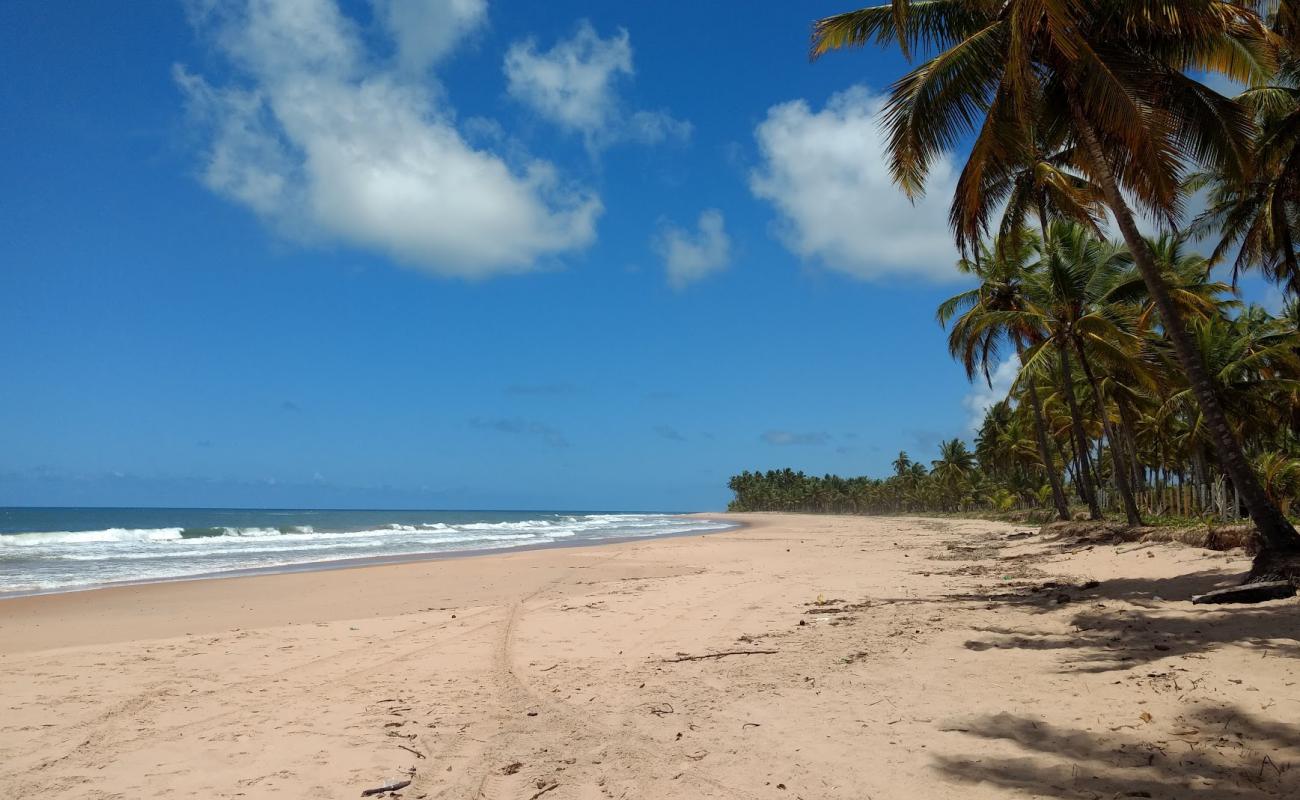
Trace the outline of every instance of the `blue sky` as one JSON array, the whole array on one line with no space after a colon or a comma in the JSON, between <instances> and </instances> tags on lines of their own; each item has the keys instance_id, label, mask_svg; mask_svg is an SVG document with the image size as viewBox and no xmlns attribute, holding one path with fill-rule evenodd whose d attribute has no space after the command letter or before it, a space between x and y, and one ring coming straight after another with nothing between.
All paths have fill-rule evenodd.
<instances>
[{"instance_id":1,"label":"blue sky","mask_svg":"<svg viewBox=\"0 0 1300 800\"><path fill-rule=\"evenodd\" d=\"M721 508L727 476L745 468L793 467L815 472L882 473L899 448L928 460L939 438L967 434L978 393L948 359L933 308L960 287L943 221L948 164L938 165L931 199L912 209L888 183L873 113L903 63L897 53L870 50L807 62L808 23L844 3L511 3L476 0L138 0L127 5L11 0L0 6L0 148L0 360L0 504L649 509Z\"/></svg>"}]
</instances>

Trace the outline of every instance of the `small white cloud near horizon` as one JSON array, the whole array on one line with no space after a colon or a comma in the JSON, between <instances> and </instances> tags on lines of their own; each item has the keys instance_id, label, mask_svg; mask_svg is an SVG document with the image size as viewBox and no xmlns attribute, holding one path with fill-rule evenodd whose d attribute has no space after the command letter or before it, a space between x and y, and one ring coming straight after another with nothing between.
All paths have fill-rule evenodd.
<instances>
[{"instance_id":1,"label":"small white cloud near horizon","mask_svg":"<svg viewBox=\"0 0 1300 800\"><path fill-rule=\"evenodd\" d=\"M970 414L967 427L970 432L977 433L983 423L987 410L997 403L1007 398L1010 389L1019 372L1020 364L1018 355L1013 354L996 366L990 375L992 386L981 375L977 378L970 391L963 399L962 404Z\"/></svg>"},{"instance_id":2,"label":"small white cloud near horizon","mask_svg":"<svg viewBox=\"0 0 1300 800\"><path fill-rule=\"evenodd\" d=\"M771 203L780 215L779 235L786 247L806 261L817 261L834 270L860 279L913 278L934 283L961 279L954 266L958 255L947 224L948 208L958 170L949 156L933 161L925 196L912 203L892 181L880 117L885 98L859 85L833 95L821 111L813 111L803 99L772 106L755 131L761 162L749 175L752 194Z\"/></svg>"},{"instance_id":3,"label":"small white cloud near horizon","mask_svg":"<svg viewBox=\"0 0 1300 800\"><path fill-rule=\"evenodd\" d=\"M441 88L428 76L411 72L431 67L482 21L483 0L375 0L380 19L395 41L399 65L384 68L366 46L356 23L343 14L335 0L204 0L190 16L200 34L231 62L240 78L236 85L216 86L178 64L173 71L194 122L208 140L199 177L210 190L248 208L282 235L304 242L340 242L387 255L400 263L444 277L476 279L531 270L539 260L582 249L592 243L602 205L596 193L564 182L553 164L537 159L504 157L469 144L458 130ZM403 32L407 22L445 21L438 34Z\"/></svg>"},{"instance_id":4,"label":"small white cloud near horizon","mask_svg":"<svg viewBox=\"0 0 1300 800\"><path fill-rule=\"evenodd\" d=\"M681 290L692 284L726 268L730 262L731 250L731 241L725 229L725 221L721 211L711 208L702 212L699 217L696 231L687 230L667 223L652 242L654 248L664 261L669 285L674 289Z\"/></svg>"},{"instance_id":5,"label":"small white cloud near horizon","mask_svg":"<svg viewBox=\"0 0 1300 800\"><path fill-rule=\"evenodd\" d=\"M542 117L563 129L581 135L589 151L594 153L617 141L629 140L645 144L655 144L668 139L686 140L691 134L691 123L675 119L664 111L626 110L618 94L618 84L635 76L629 31L622 29L603 39L588 20L582 20L571 38L558 40L550 50L539 51L536 39L530 38L512 44L506 54L503 67L510 96Z\"/></svg>"}]
</instances>

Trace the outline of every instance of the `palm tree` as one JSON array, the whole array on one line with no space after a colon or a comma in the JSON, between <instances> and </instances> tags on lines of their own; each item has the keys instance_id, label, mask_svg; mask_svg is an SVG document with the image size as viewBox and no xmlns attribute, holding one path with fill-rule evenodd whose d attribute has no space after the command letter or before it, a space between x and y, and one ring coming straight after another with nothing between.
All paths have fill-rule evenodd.
<instances>
[{"instance_id":1,"label":"palm tree","mask_svg":"<svg viewBox=\"0 0 1300 800\"><path fill-rule=\"evenodd\" d=\"M900 451L897 458L893 461L891 465L895 471L895 475L901 477L907 474L913 462L905 451Z\"/></svg>"},{"instance_id":2,"label":"palm tree","mask_svg":"<svg viewBox=\"0 0 1300 800\"><path fill-rule=\"evenodd\" d=\"M931 476L935 478L947 497L959 503L966 489L976 476L976 460L974 455L960 439L956 438L940 442L940 457L932 462Z\"/></svg>"},{"instance_id":3,"label":"palm tree","mask_svg":"<svg viewBox=\"0 0 1300 800\"><path fill-rule=\"evenodd\" d=\"M938 307L937 318L941 325L947 325L959 311L964 312L953 324L949 339L949 352L962 363L970 380L979 369L991 388L990 362L997 360L1002 342L1011 342L1022 362L1026 344L1041 339L1041 332L1031 327L1015 324L1015 313L1024 309L1023 281L1027 277L1029 258L1035 243L1032 237L1016 237L1021 239L1018 246L1004 245L999 238L992 248L984 247L982 257L974 260L964 259L958 263L959 270L976 276L980 282L979 286L950 298ZM1035 434L1039 455L1051 486L1054 505L1061 520L1069 519L1068 506L1050 449L1040 400L1033 382L1026 383L1028 398L1033 411Z\"/></svg>"},{"instance_id":4,"label":"palm tree","mask_svg":"<svg viewBox=\"0 0 1300 800\"><path fill-rule=\"evenodd\" d=\"M885 110L893 178L910 197L922 194L931 163L969 132L976 136L959 181L976 187L995 184L1024 165L1043 131L1064 131L1073 148L1073 169L1098 184L1143 280L1212 435L1219 460L1240 493L1265 546L1251 578L1267 577L1279 554L1300 554L1300 536L1266 495L1230 426L1189 332L1135 220L1127 196L1172 226L1182 209L1182 172L1190 159L1231 177L1244 174L1252 121L1246 109L1188 76L1207 69L1244 82L1261 78L1276 62L1275 46L1255 10L1228 0L1171 3L1163 0L1098 0L1058 3L1035 0L894 0L886 4L822 19L814 24L812 56L843 47L897 41L909 58L913 47L935 48L938 52L896 82ZM957 192L950 215L958 240L976 241L984 234L993 200L981 191Z\"/></svg>"},{"instance_id":5,"label":"palm tree","mask_svg":"<svg viewBox=\"0 0 1300 800\"><path fill-rule=\"evenodd\" d=\"M1052 225L1052 237L1044 252L1044 267L1035 272L1030 290L1032 305L1029 313L1047 334L1040 346L1054 345L1064 372L1069 370L1070 355L1077 357L1093 399L1105 435L1115 456L1112 472L1129 524L1139 525L1141 520L1124 465L1127 461L1120 439L1113 427L1102 387L1092 367L1092 358L1099 358L1116 370L1139 375L1143 373L1137 355L1141 340L1126 328L1124 307L1115 301L1114 291L1125 286L1120 280L1128 268L1129 254L1121 247L1092 236L1090 231L1075 223L1059 222Z\"/></svg>"},{"instance_id":6,"label":"palm tree","mask_svg":"<svg viewBox=\"0 0 1300 800\"><path fill-rule=\"evenodd\" d=\"M1282 0L1271 19L1272 28L1283 45L1279 50L1278 68L1268 83L1249 87L1237 98L1254 119L1258 130L1251 144L1249 170L1241 175L1210 170L1191 176L1188 189L1210 188L1208 208L1192 224L1197 233L1219 233L1219 242L1210 259L1217 263L1237 248L1233 269L1233 283L1243 269L1257 268L1295 297L1300 289L1300 261L1295 250L1300 242L1300 46L1300 2Z\"/></svg>"}]
</instances>

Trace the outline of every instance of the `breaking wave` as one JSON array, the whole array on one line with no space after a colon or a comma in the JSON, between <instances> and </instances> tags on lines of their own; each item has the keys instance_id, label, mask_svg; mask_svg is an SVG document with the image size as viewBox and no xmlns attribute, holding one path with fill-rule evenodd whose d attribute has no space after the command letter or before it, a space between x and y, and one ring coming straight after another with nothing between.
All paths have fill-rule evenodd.
<instances>
[{"instance_id":1,"label":"breaking wave","mask_svg":"<svg viewBox=\"0 0 1300 800\"><path fill-rule=\"evenodd\" d=\"M454 522L437 520L438 513L428 514L436 519L418 521L386 522L378 520L366 526L292 525L210 525L155 527L107 527L95 530L19 531L0 533L0 593L67 590L115 582L144 582L259 568L289 567L349 559L404 557L546 545L559 542L578 543L722 530L735 526L705 519L659 514L542 515L526 519L492 519L490 513L468 520L465 513L444 515L457 518Z\"/></svg>"}]
</instances>

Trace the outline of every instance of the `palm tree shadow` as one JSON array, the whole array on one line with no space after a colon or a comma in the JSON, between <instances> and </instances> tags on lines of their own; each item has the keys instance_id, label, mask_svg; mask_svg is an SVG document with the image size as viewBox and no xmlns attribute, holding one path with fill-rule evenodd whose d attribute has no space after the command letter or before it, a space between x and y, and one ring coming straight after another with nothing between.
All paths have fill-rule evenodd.
<instances>
[{"instance_id":1,"label":"palm tree shadow","mask_svg":"<svg viewBox=\"0 0 1300 800\"><path fill-rule=\"evenodd\" d=\"M1240 583L1240 576L1227 571L1208 570L1195 573L1167 578L1127 578L1113 579L1102 582L1071 583L1067 581L1049 580L1038 583L1025 581L1000 587L998 591L981 592L975 591L946 593L945 599L957 601L999 603L1038 613L1056 610L1062 605L1087 601L1093 602L1111 600L1138 603L1148 602L1159 603L1170 600L1182 601L1217 588L1223 588Z\"/></svg>"},{"instance_id":2,"label":"palm tree shadow","mask_svg":"<svg viewBox=\"0 0 1300 800\"><path fill-rule=\"evenodd\" d=\"M945 730L995 744L993 752L1020 751L1013 755L939 755L933 764L946 778L960 783L989 785L1020 791L1035 797L1066 798L1144 798L1232 800L1298 796L1300 787L1300 741L1300 727L1260 719L1241 709L1193 707L1165 727L1143 722L1103 731L1064 728L1010 714L987 715L948 726Z\"/></svg>"},{"instance_id":3,"label":"palm tree shadow","mask_svg":"<svg viewBox=\"0 0 1300 800\"><path fill-rule=\"evenodd\" d=\"M1129 669L1167 659L1192 656L1227 644L1248 647L1262 656L1300 658L1300 621L1295 601L1264 607L1205 612L1201 615L1188 617L1163 614L1160 606L1111 611L1095 607L1077 613L1071 618L1069 631L1028 631L1022 628L978 627L973 630L986 636L966 641L965 648L976 651L1001 650L1059 650L1062 655L1061 669L1065 672L1104 672Z\"/></svg>"},{"instance_id":4,"label":"palm tree shadow","mask_svg":"<svg viewBox=\"0 0 1300 800\"><path fill-rule=\"evenodd\" d=\"M1093 595L1105 599L1135 601L1148 600L1158 602L1163 600L1183 601L1200 594L1204 594L1214 589L1225 588L1241 583L1242 574L1228 570L1206 570L1167 578L1120 578L1104 581L1094 590Z\"/></svg>"}]
</instances>

